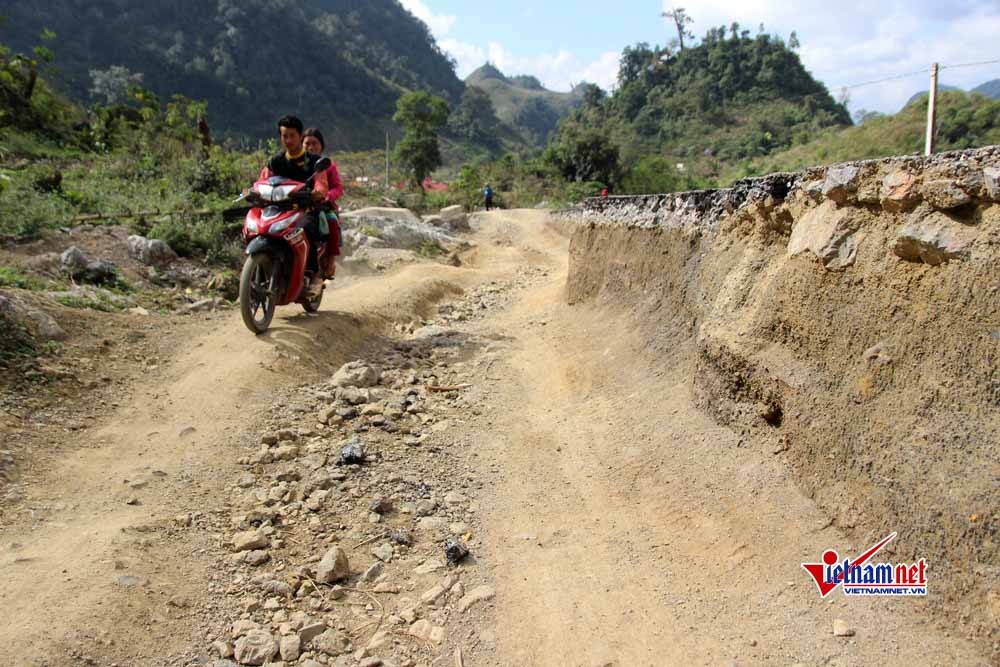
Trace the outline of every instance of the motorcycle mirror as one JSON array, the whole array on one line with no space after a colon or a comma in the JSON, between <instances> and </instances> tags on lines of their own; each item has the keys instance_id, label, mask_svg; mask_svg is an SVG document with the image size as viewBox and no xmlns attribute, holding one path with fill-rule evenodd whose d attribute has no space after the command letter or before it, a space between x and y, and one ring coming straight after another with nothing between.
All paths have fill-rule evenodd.
<instances>
[{"instance_id":1,"label":"motorcycle mirror","mask_svg":"<svg viewBox=\"0 0 1000 667\"><path fill-rule=\"evenodd\" d=\"M315 172L320 172L329 169L332 164L331 160L326 157L321 157L317 162L315 168Z\"/></svg>"}]
</instances>

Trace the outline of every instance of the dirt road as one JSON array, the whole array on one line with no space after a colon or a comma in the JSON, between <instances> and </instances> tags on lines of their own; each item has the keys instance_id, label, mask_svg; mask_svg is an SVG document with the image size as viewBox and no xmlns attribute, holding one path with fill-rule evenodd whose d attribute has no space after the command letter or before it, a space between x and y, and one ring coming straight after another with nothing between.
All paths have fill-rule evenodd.
<instances>
[{"instance_id":1,"label":"dirt road","mask_svg":"<svg viewBox=\"0 0 1000 667\"><path fill-rule=\"evenodd\" d=\"M203 335L179 342L176 358L151 375L136 377L131 393L103 425L76 436L66 456L26 493L17 523L0 535L4 582L0 595L0 654L12 665L115 664L129 665L202 664L209 658L206 628L238 607L218 571L219 553L226 551L222 530L186 531L177 527L194 507L223 516L243 457L256 441L255 418L278 393L291 386L320 381L350 359L378 355L393 343L395 323L434 319L438 305L489 281L504 281L526 268L543 271L510 291L507 306L456 327L467 335L494 342L455 369L470 381L466 402L478 413L453 422L450 455L476 480L477 529L474 571L491 581L496 593L487 614L448 613L449 640L417 658L385 659L385 664L451 664L460 650L467 665L513 665L830 664L987 664L976 646L949 636L924 617L920 601L821 599L799 563L817 560L825 548L857 553L870 545L850 543L795 487L779 459L741 448L738 437L693 408L679 355L659 343L655 326L618 312L564 303L567 239L538 212L500 212L481 217L463 267L423 264L338 284L318 317L285 308L268 336L252 338L233 311L207 321ZM834 619L844 619L856 635L833 637Z\"/></svg>"}]
</instances>

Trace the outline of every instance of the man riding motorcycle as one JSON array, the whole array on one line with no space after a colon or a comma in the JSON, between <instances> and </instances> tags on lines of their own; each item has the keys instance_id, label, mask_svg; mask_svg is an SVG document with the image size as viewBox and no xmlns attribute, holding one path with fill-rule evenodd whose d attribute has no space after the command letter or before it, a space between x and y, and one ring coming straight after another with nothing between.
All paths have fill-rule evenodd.
<instances>
[{"instance_id":1,"label":"man riding motorcycle","mask_svg":"<svg viewBox=\"0 0 1000 667\"><path fill-rule=\"evenodd\" d=\"M259 180L277 176L300 182L312 181L312 199L317 205L327 200L329 186L326 172L315 172L315 166L321 156L307 152L303 143L304 125L300 119L290 114L280 118L277 124L280 138L285 149L284 153L272 157L260 175ZM324 279L318 263L318 245L326 240L320 232L317 212L308 212L308 221L304 226L304 230L309 240L309 252L305 271L312 273L305 294L306 298L315 298L323 289Z\"/></svg>"}]
</instances>

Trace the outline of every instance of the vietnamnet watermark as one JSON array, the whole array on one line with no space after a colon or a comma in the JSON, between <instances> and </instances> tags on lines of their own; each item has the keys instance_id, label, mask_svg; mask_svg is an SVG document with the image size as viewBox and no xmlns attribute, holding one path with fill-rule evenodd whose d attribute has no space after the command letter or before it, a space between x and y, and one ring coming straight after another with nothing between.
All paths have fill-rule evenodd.
<instances>
[{"instance_id":1,"label":"vietnamnet watermark","mask_svg":"<svg viewBox=\"0 0 1000 667\"><path fill-rule=\"evenodd\" d=\"M923 558L913 563L868 563L874 556L896 537L898 533L894 532L855 558L841 558L835 550L827 550L822 555L822 563L802 563L803 568L815 582L820 593L824 598L840 586L847 596L925 596L927 592L927 562Z\"/></svg>"}]
</instances>

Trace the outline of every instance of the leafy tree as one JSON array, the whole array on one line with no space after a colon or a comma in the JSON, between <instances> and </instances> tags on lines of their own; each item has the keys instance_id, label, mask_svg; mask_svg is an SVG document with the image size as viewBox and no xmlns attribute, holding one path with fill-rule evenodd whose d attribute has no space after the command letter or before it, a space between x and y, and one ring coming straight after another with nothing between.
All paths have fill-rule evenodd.
<instances>
[{"instance_id":1,"label":"leafy tree","mask_svg":"<svg viewBox=\"0 0 1000 667\"><path fill-rule=\"evenodd\" d=\"M694 35L687 27L693 23L692 17L688 16L684 8L677 7L667 12L662 12L661 16L674 22L678 35L677 39L680 51L683 51L685 47L684 38L693 39Z\"/></svg>"},{"instance_id":2,"label":"leafy tree","mask_svg":"<svg viewBox=\"0 0 1000 667\"><path fill-rule=\"evenodd\" d=\"M619 150L604 133L597 129L586 125L575 119L566 119L560 126L560 132L546 150L545 159L558 170L561 175L568 180L577 182L592 181L610 184L616 181L620 170L620 157Z\"/></svg>"},{"instance_id":3,"label":"leafy tree","mask_svg":"<svg viewBox=\"0 0 1000 667\"><path fill-rule=\"evenodd\" d=\"M599 108L606 98L606 92L595 84L586 84L583 95L583 104L585 108Z\"/></svg>"},{"instance_id":4,"label":"leafy tree","mask_svg":"<svg viewBox=\"0 0 1000 667\"><path fill-rule=\"evenodd\" d=\"M556 128L561 116L560 112L550 104L540 97L531 97L515 113L513 119L514 125L528 135L529 140L542 147L548 140L550 135Z\"/></svg>"},{"instance_id":5,"label":"leafy tree","mask_svg":"<svg viewBox=\"0 0 1000 667\"><path fill-rule=\"evenodd\" d=\"M622 178L619 190L622 194L636 194L667 193L687 190L692 187L690 179L678 171L674 164L665 158L658 156L648 156L643 158L625 172Z\"/></svg>"},{"instance_id":6,"label":"leafy tree","mask_svg":"<svg viewBox=\"0 0 1000 667\"><path fill-rule=\"evenodd\" d=\"M108 105L125 104L129 99L129 91L135 87L143 85L143 73L133 73L126 67L119 65L114 65L105 70L90 69L91 84L90 93L94 98L101 99Z\"/></svg>"},{"instance_id":7,"label":"leafy tree","mask_svg":"<svg viewBox=\"0 0 1000 667\"><path fill-rule=\"evenodd\" d=\"M468 211L473 211L477 205L481 203L484 179L479 170L475 166L467 165L462 167L458 176L451 184L450 188L450 192L457 196L458 202Z\"/></svg>"},{"instance_id":8,"label":"leafy tree","mask_svg":"<svg viewBox=\"0 0 1000 667\"><path fill-rule=\"evenodd\" d=\"M409 170L413 183L423 189L422 184L426 177L442 163L437 133L448 121L449 109L445 100L423 91L415 91L402 96L397 103L397 111L392 120L404 127L404 136L395 148L395 159Z\"/></svg>"},{"instance_id":9,"label":"leafy tree","mask_svg":"<svg viewBox=\"0 0 1000 667\"><path fill-rule=\"evenodd\" d=\"M864 109L858 109L853 116L855 122L858 126L867 122L881 117L885 115L877 111L871 111Z\"/></svg>"},{"instance_id":10,"label":"leafy tree","mask_svg":"<svg viewBox=\"0 0 1000 667\"><path fill-rule=\"evenodd\" d=\"M469 86L463 95L461 101L450 117L448 124L450 129L457 135L467 140L494 148L497 144L497 131L500 124L492 102L488 94L480 88Z\"/></svg>"}]
</instances>

